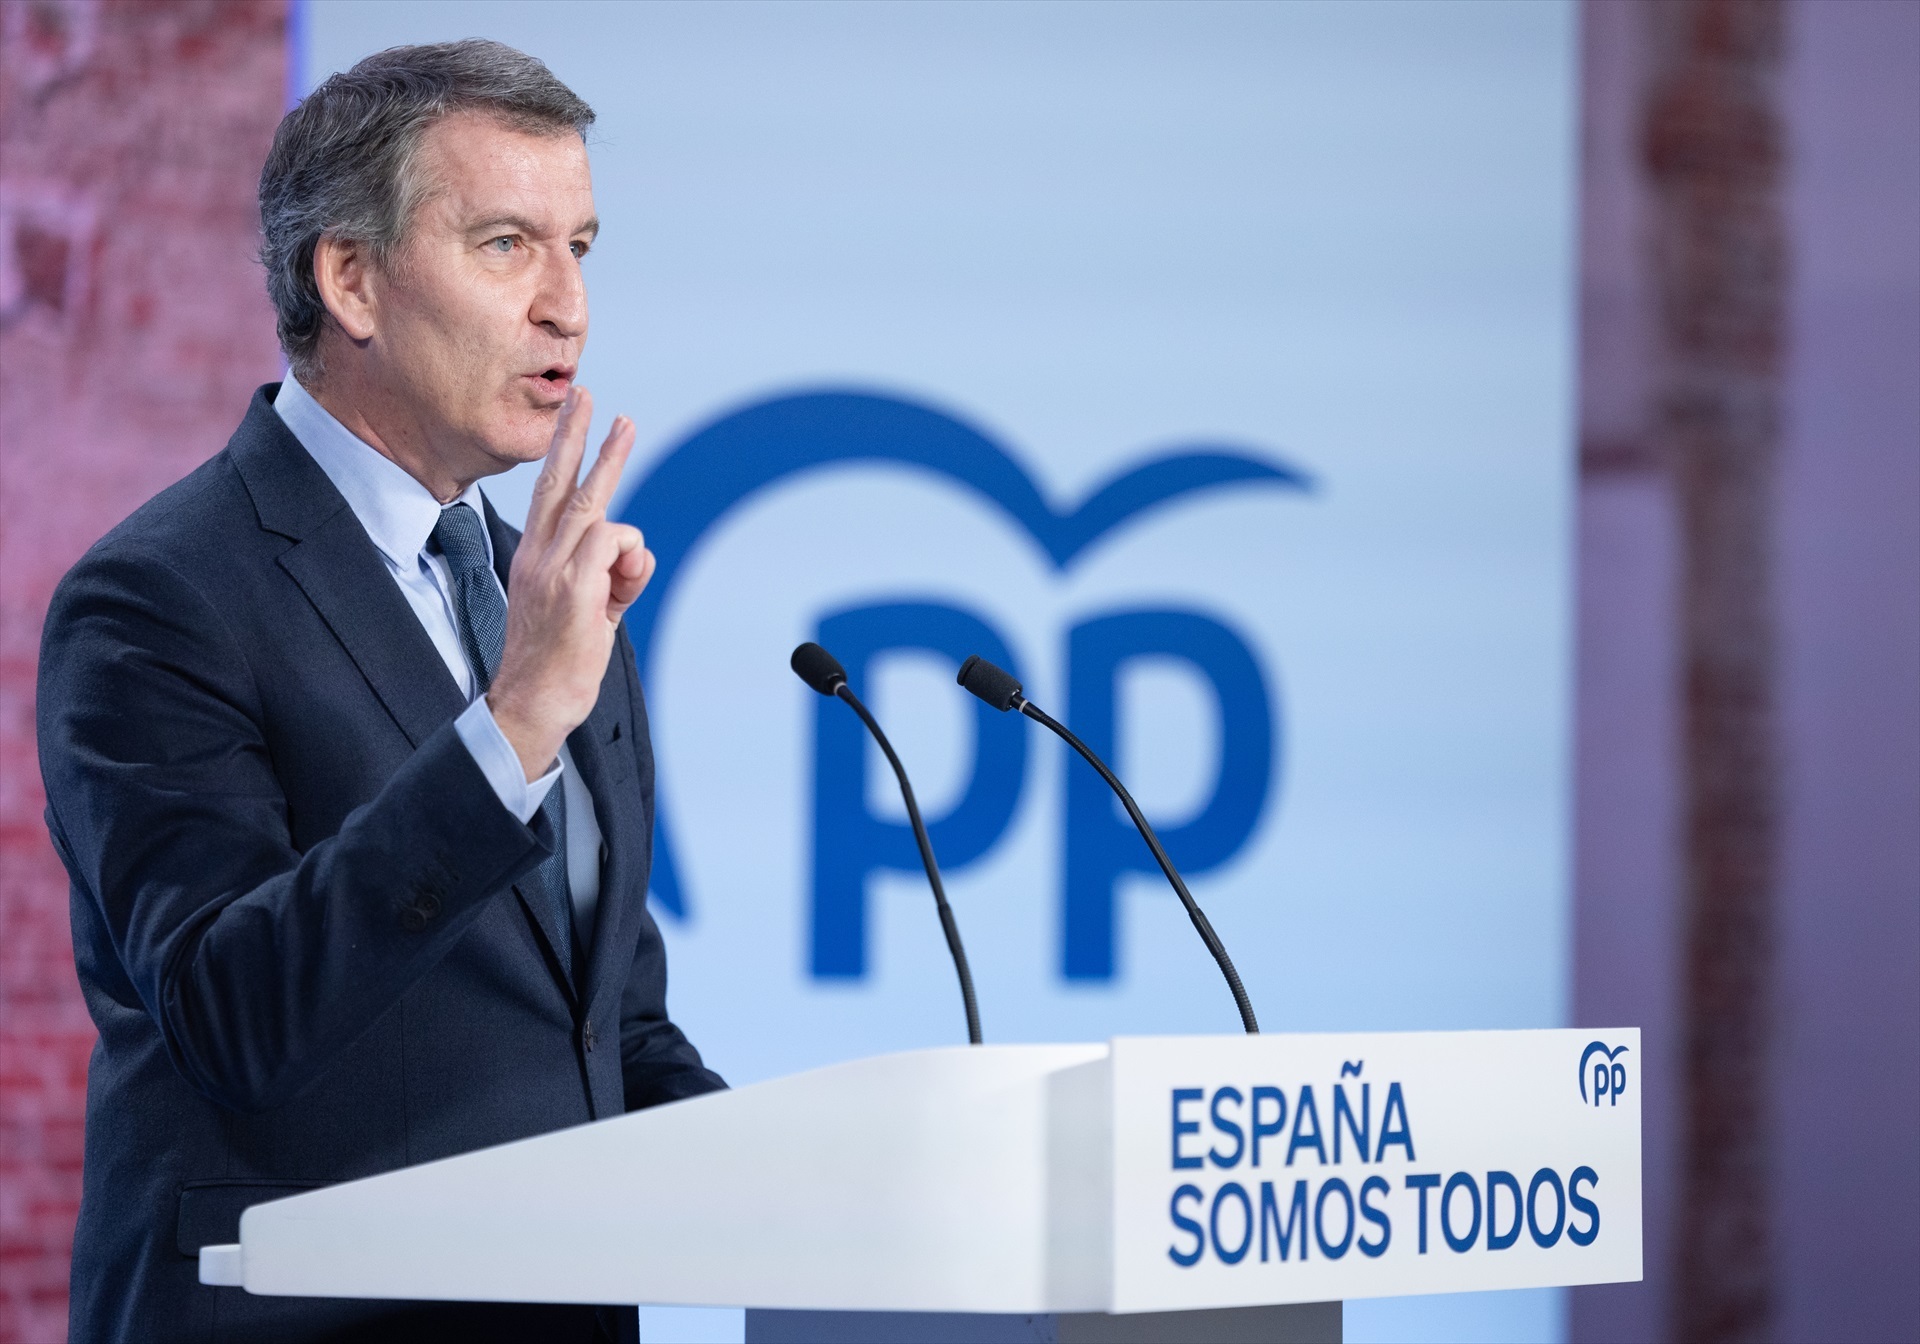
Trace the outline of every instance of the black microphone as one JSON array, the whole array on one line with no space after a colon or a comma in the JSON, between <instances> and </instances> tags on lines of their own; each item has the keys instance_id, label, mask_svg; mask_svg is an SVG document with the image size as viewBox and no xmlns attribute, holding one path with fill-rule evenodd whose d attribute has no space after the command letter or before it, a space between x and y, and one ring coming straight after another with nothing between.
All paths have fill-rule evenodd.
<instances>
[{"instance_id":1,"label":"black microphone","mask_svg":"<svg viewBox=\"0 0 1920 1344\"><path fill-rule=\"evenodd\" d=\"M1142 812L1119 779L1075 734L1025 699L1020 683L1005 670L973 654L961 666L956 680L963 688L1002 712L1015 709L1054 732L1077 751L1117 794L1179 898L1206 947L1217 962L1232 993L1246 1032L1255 1035L1259 1030L1255 1014L1240 979L1222 943L1187 888Z\"/></svg>"},{"instance_id":2,"label":"black microphone","mask_svg":"<svg viewBox=\"0 0 1920 1344\"><path fill-rule=\"evenodd\" d=\"M827 650L812 641L795 648L790 660L791 669L811 688L823 696L844 700L862 720L882 750L897 779L960 984L967 1019L969 1044L980 1045L982 1039L974 986L955 918L948 903L930 840L904 767L876 720L849 687L843 667Z\"/></svg>"}]
</instances>

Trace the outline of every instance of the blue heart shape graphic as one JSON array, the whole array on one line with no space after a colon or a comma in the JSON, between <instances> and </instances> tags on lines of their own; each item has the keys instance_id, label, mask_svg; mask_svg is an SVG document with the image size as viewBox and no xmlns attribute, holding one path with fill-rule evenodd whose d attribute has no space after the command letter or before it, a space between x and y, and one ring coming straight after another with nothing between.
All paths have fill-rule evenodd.
<instances>
[{"instance_id":1,"label":"blue heart shape graphic","mask_svg":"<svg viewBox=\"0 0 1920 1344\"><path fill-rule=\"evenodd\" d=\"M625 618L643 678L650 672L651 643L662 603L699 540L729 511L752 495L800 472L853 463L883 463L920 468L973 490L1025 528L1061 571L1108 533L1150 509L1197 491L1243 483L1311 491L1312 477L1286 464L1262 461L1218 445L1190 444L1121 474L1095 490L1078 508L1062 513L1051 507L1020 463L984 433L945 412L893 396L853 390L824 390L771 398L731 411L693 432L664 455L640 481L621 512L621 520L641 527L657 560L656 574ZM662 809L657 809L651 887L654 903L679 918L688 910Z\"/></svg>"}]
</instances>

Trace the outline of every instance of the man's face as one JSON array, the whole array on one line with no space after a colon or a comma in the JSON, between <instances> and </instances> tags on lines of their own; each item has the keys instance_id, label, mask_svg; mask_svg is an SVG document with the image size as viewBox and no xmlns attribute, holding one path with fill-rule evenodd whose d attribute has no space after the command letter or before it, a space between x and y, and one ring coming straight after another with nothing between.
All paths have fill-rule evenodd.
<instances>
[{"instance_id":1,"label":"man's face","mask_svg":"<svg viewBox=\"0 0 1920 1344\"><path fill-rule=\"evenodd\" d=\"M379 319L370 352L386 371L381 381L412 403L414 423L427 441L415 446L466 479L489 475L544 456L578 364L588 329L587 297L579 263L598 230L585 145L577 134L533 135L509 128L484 115L460 114L436 122L423 136L415 169L427 191L377 282Z\"/></svg>"}]
</instances>

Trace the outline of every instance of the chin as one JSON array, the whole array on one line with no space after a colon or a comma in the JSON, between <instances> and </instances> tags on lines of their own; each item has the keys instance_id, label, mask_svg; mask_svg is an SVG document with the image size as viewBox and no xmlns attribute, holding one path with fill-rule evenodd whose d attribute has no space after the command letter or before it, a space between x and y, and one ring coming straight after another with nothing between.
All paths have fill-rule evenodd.
<instances>
[{"instance_id":1,"label":"chin","mask_svg":"<svg viewBox=\"0 0 1920 1344\"><path fill-rule=\"evenodd\" d=\"M539 462L547 456L551 438L543 436L536 441L530 440L515 443L497 451L496 455L502 462L502 470L522 465Z\"/></svg>"},{"instance_id":2,"label":"chin","mask_svg":"<svg viewBox=\"0 0 1920 1344\"><path fill-rule=\"evenodd\" d=\"M558 416L556 411L523 411L511 417L508 422L491 426L483 439L488 455L500 462L500 471L543 459L549 450Z\"/></svg>"}]
</instances>

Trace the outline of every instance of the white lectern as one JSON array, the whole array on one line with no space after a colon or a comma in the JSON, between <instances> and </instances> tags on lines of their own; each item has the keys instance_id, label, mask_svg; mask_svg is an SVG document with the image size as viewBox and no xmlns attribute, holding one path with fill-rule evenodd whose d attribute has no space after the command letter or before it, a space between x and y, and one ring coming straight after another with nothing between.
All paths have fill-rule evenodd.
<instances>
[{"instance_id":1,"label":"white lectern","mask_svg":"<svg viewBox=\"0 0 1920 1344\"><path fill-rule=\"evenodd\" d=\"M1343 1298L1637 1280L1642 1262L1637 1030L1121 1038L1108 1044L954 1047L863 1059L253 1206L241 1217L240 1243L201 1251L201 1281L266 1294L383 1298L748 1306L750 1339L856 1338L852 1319L814 1328L802 1311L978 1314L980 1338L1144 1339L1145 1313L1190 1312L1178 1332L1184 1339L1338 1339Z\"/></svg>"}]
</instances>

